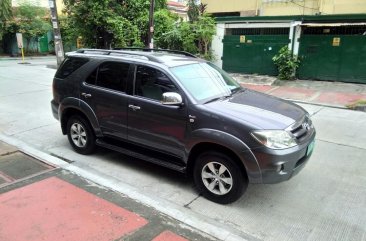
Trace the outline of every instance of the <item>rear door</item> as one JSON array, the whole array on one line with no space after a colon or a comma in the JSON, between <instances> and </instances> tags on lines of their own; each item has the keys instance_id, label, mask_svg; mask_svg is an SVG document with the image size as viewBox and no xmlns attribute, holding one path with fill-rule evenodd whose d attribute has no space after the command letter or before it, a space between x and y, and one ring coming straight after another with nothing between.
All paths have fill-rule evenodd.
<instances>
[{"instance_id":1,"label":"rear door","mask_svg":"<svg viewBox=\"0 0 366 241\"><path fill-rule=\"evenodd\" d=\"M161 103L162 94L166 92L177 92L182 95L182 93L164 72L155 68L146 66L138 65L136 67L134 88L133 95L129 98L128 105L128 139L133 142L150 148L174 155L181 159L184 155L184 144L186 130L187 110L187 105L183 106L168 106Z\"/></svg>"},{"instance_id":2,"label":"rear door","mask_svg":"<svg viewBox=\"0 0 366 241\"><path fill-rule=\"evenodd\" d=\"M103 134L116 137L123 139L127 139L127 104L128 98L126 92L128 79L130 75L130 64L128 63L116 61L105 61L100 64L86 79L81 88L81 94L80 98L86 102L93 110L96 116Z\"/></svg>"}]
</instances>

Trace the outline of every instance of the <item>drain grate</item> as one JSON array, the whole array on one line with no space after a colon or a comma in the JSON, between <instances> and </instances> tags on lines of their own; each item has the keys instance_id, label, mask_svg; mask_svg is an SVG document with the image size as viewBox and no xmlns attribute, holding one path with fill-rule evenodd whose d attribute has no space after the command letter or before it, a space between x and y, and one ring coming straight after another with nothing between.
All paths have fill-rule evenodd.
<instances>
[{"instance_id":1,"label":"drain grate","mask_svg":"<svg viewBox=\"0 0 366 241\"><path fill-rule=\"evenodd\" d=\"M50 153L50 155L60 159L68 163L72 163L75 161L70 160L56 154L52 153Z\"/></svg>"}]
</instances>

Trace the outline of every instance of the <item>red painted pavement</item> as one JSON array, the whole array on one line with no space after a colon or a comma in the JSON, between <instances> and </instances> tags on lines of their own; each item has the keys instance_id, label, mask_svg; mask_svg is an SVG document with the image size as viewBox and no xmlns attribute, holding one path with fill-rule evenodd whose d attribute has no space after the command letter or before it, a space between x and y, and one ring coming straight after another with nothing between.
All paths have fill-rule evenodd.
<instances>
[{"instance_id":1,"label":"red painted pavement","mask_svg":"<svg viewBox=\"0 0 366 241\"><path fill-rule=\"evenodd\" d=\"M50 240L61 241L59 240L76 241L94 241L115 240L140 228L149 222L136 214L98 197L64 181L55 177L52 177L36 183L4 193L0 195L0 241Z\"/></svg>"},{"instance_id":2,"label":"red painted pavement","mask_svg":"<svg viewBox=\"0 0 366 241\"><path fill-rule=\"evenodd\" d=\"M337 105L342 105L344 106L358 100L362 99L366 99L366 94L355 94L351 93L331 92L324 92L322 93L321 93L319 97L318 97L314 100L315 102L332 104Z\"/></svg>"},{"instance_id":3,"label":"red painted pavement","mask_svg":"<svg viewBox=\"0 0 366 241\"><path fill-rule=\"evenodd\" d=\"M275 88L276 88L276 86L262 85L258 85L246 84L242 84L242 86L246 87L246 88L260 92L266 92L271 90Z\"/></svg>"},{"instance_id":4,"label":"red painted pavement","mask_svg":"<svg viewBox=\"0 0 366 241\"><path fill-rule=\"evenodd\" d=\"M152 240L153 241L188 241L188 240L170 231L164 231Z\"/></svg>"},{"instance_id":5,"label":"red painted pavement","mask_svg":"<svg viewBox=\"0 0 366 241\"><path fill-rule=\"evenodd\" d=\"M292 87L281 87L277 89L276 89L270 93L269 94L282 98L285 98L297 100L304 100L304 101L308 100L317 93L317 91L308 89Z\"/></svg>"}]
</instances>

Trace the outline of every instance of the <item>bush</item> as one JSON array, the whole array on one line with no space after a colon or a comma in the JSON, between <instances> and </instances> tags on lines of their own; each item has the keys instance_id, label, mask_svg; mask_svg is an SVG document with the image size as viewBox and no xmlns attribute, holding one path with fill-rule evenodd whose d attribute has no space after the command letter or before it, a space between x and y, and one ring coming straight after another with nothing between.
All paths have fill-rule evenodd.
<instances>
[{"instance_id":1,"label":"bush","mask_svg":"<svg viewBox=\"0 0 366 241\"><path fill-rule=\"evenodd\" d=\"M283 46L279 51L272 59L277 67L279 73L278 78L282 80L287 80L294 79L296 71L296 70L299 66L300 62L296 55L293 55L289 49L288 50L288 46Z\"/></svg>"}]
</instances>

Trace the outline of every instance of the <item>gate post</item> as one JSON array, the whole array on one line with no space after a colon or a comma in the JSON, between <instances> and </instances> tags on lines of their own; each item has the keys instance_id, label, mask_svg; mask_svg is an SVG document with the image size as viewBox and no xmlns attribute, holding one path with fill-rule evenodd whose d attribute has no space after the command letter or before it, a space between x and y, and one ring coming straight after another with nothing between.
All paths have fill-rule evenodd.
<instances>
[{"instance_id":1,"label":"gate post","mask_svg":"<svg viewBox=\"0 0 366 241\"><path fill-rule=\"evenodd\" d=\"M223 63L222 59L223 55L223 41L225 33L225 24L223 23L216 23L216 35L213 36L212 45L212 49L214 58L215 58L214 62L218 67L222 68Z\"/></svg>"},{"instance_id":2,"label":"gate post","mask_svg":"<svg viewBox=\"0 0 366 241\"><path fill-rule=\"evenodd\" d=\"M301 21L293 21L291 23L289 35L290 42L288 46L290 50L291 50L293 55L298 55L299 51L299 47L300 45L299 41L301 36Z\"/></svg>"}]
</instances>

